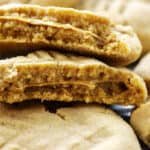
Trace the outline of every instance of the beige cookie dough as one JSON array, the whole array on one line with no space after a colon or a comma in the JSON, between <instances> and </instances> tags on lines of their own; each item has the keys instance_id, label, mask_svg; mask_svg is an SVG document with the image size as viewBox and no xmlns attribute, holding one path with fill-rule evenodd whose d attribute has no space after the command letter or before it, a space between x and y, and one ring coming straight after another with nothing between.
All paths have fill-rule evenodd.
<instances>
[{"instance_id":1,"label":"beige cookie dough","mask_svg":"<svg viewBox=\"0 0 150 150\"><path fill-rule=\"evenodd\" d=\"M21 104L16 106L11 105L1 104L0 107L0 144L1 150L15 149L20 150L26 149L35 150L46 150L53 149L57 150L61 149L70 150L82 150L84 149L97 150L101 149L106 150L126 150L130 149L135 150L141 150L138 141L131 127L117 115L112 111L101 106L89 105L74 106L65 108L58 108L55 113L51 113L45 110L43 106L39 104L27 105L25 106Z\"/></svg>"},{"instance_id":2,"label":"beige cookie dough","mask_svg":"<svg viewBox=\"0 0 150 150\"><path fill-rule=\"evenodd\" d=\"M142 105L134 111L131 117L131 123L137 134L146 145L147 143L147 145L150 149L150 102L148 102Z\"/></svg>"}]
</instances>

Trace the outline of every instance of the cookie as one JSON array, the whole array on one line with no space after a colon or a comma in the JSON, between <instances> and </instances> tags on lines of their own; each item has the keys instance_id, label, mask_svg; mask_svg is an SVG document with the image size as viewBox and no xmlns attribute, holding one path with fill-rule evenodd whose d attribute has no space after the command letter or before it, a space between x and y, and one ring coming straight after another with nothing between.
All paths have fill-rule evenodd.
<instances>
[{"instance_id":1,"label":"cookie","mask_svg":"<svg viewBox=\"0 0 150 150\"><path fill-rule=\"evenodd\" d=\"M145 55L139 62L134 69L135 73L136 73L142 77L146 83L148 90L149 95L150 93L150 53L149 53Z\"/></svg>"},{"instance_id":2,"label":"cookie","mask_svg":"<svg viewBox=\"0 0 150 150\"><path fill-rule=\"evenodd\" d=\"M142 2L134 1L136 2L132 2L127 8L124 14L125 22L133 27L134 31L137 33L140 40L142 44L143 48L143 53L145 53L149 51L150 51L150 42L149 44L150 38L150 30L149 26L150 22L150 0L149 2L145 2L141 1ZM145 14L149 15L147 17L143 17L144 13Z\"/></svg>"},{"instance_id":3,"label":"cookie","mask_svg":"<svg viewBox=\"0 0 150 150\"><path fill-rule=\"evenodd\" d=\"M125 150L129 149L136 150L141 150L137 139L132 129L125 121L112 111L101 106L91 105L78 105L70 107L66 107L58 108L55 113L51 113L45 110L43 106L39 104L27 105L20 105L16 106L12 105L0 104L0 145L2 150L9 149L24 149L37 150L56 149L54 150L62 149L69 150L76 149L74 150L93 149L98 149Z\"/></svg>"},{"instance_id":4,"label":"cookie","mask_svg":"<svg viewBox=\"0 0 150 150\"><path fill-rule=\"evenodd\" d=\"M95 8L93 8L93 11L98 13L99 11L101 14L101 11L106 13L106 15L108 15L114 22L122 24L125 24L124 18L124 14L128 6L129 4L130 6L130 2L134 1L132 0L133 1L125 0L112 0L114 1L108 0L99 0L99 1L95 6Z\"/></svg>"},{"instance_id":5,"label":"cookie","mask_svg":"<svg viewBox=\"0 0 150 150\"><path fill-rule=\"evenodd\" d=\"M149 27L150 21L150 17L143 17L144 14L150 15L150 1L138 0L111 0L113 1L107 0L99 0L95 6L95 9L94 7L90 10L92 10L98 13L98 12L101 13L101 11L102 11L114 21L114 22L126 25L131 25L136 33L137 33L142 44L143 48L143 53L145 53L149 51L150 49L150 42L149 44L150 38L150 31Z\"/></svg>"},{"instance_id":6,"label":"cookie","mask_svg":"<svg viewBox=\"0 0 150 150\"><path fill-rule=\"evenodd\" d=\"M22 5L10 6L0 7L0 24L1 36L5 38L0 40L0 44L4 44L1 49L1 53L8 52L8 46L9 42L12 50L13 49L19 52L24 49L34 49L46 47L52 47L56 49L64 49L67 51L69 51L95 57L108 63L112 65L126 65L136 61L139 57L142 51L140 42L136 35L130 27L118 25L113 25L107 18L90 13L86 11L78 11L74 9L70 9L53 7L43 7L32 5ZM5 34L4 36L3 29L6 33L9 27L8 39ZM20 37L20 33L24 35L24 37ZM36 36L36 40L32 39ZM14 33L16 31L17 35ZM7 24L11 24L10 26ZM12 48L12 44L14 47Z\"/></svg>"},{"instance_id":7,"label":"cookie","mask_svg":"<svg viewBox=\"0 0 150 150\"><path fill-rule=\"evenodd\" d=\"M0 101L10 103L18 102L26 100L35 99L47 100L49 101L54 100L70 102L71 101L83 101L87 103L94 102L110 104L124 104L126 105L131 104L138 105L144 101L147 96L147 93L145 85L142 79L138 76L130 71L126 69L117 68L111 67L95 59L67 54L62 54L58 52L50 51L35 51L37 52L30 53L26 56L20 56L3 60L0 60Z\"/></svg>"},{"instance_id":8,"label":"cookie","mask_svg":"<svg viewBox=\"0 0 150 150\"><path fill-rule=\"evenodd\" d=\"M11 4L25 3L26 3L30 0L1 0L0 3L0 5Z\"/></svg>"},{"instance_id":9,"label":"cookie","mask_svg":"<svg viewBox=\"0 0 150 150\"><path fill-rule=\"evenodd\" d=\"M62 0L41 0L43 1L35 0L1 0L0 3L0 5L9 4L15 4L13 3L17 4L15 3L20 4L18 3L25 4L35 4L43 6L54 6L69 7L76 7L79 3L81 0L64 0L66 1Z\"/></svg>"},{"instance_id":10,"label":"cookie","mask_svg":"<svg viewBox=\"0 0 150 150\"><path fill-rule=\"evenodd\" d=\"M131 121L130 121L137 134L144 143L150 148L150 102L148 102L142 105L134 111L131 117Z\"/></svg>"}]
</instances>

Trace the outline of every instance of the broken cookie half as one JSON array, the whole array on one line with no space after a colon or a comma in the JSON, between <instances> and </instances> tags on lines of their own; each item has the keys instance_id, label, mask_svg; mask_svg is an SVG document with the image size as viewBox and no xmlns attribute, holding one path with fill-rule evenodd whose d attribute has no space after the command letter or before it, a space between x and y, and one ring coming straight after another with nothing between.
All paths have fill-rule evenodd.
<instances>
[{"instance_id":1,"label":"broken cookie half","mask_svg":"<svg viewBox=\"0 0 150 150\"><path fill-rule=\"evenodd\" d=\"M32 5L20 5L14 6L9 5L0 7L0 44L1 46L0 55L8 54L9 49L8 45L10 45L10 49L17 53L20 52L20 54L28 49L29 51L34 50L38 48L50 48L62 50L80 54L85 55L92 56L104 61L112 65L127 65L137 60L141 54L142 48L139 39L130 27L112 24L107 18L85 11L79 11L74 9L53 7L43 7Z\"/></svg>"},{"instance_id":2,"label":"broken cookie half","mask_svg":"<svg viewBox=\"0 0 150 150\"><path fill-rule=\"evenodd\" d=\"M83 101L87 103L94 102L109 104L124 104L126 105L131 104L138 105L144 101L147 97L147 93L145 85L142 79L138 76L130 71L126 69L116 68L111 67L95 59L79 56L68 54L65 55L58 52L50 51L37 51L30 53L26 56L20 56L4 60L0 60L0 101L10 103L18 102L26 100L34 99L38 99L52 101L58 100L67 102L76 101Z\"/></svg>"}]
</instances>

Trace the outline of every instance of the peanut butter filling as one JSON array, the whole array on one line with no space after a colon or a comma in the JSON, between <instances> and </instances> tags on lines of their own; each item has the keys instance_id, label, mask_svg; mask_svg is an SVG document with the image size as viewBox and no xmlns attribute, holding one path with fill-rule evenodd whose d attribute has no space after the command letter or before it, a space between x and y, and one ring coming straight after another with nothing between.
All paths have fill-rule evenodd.
<instances>
[{"instance_id":1,"label":"peanut butter filling","mask_svg":"<svg viewBox=\"0 0 150 150\"><path fill-rule=\"evenodd\" d=\"M29 19L37 19L45 21L48 21L56 23L64 24L69 24L77 28L85 30L90 31L100 36L105 33L110 29L107 28L112 27L113 27L112 23L110 23L109 19L103 16L99 16L93 13L86 11L81 11L74 9L69 8L53 7L43 7L35 5L6 5L0 8L0 16L6 16L19 17Z\"/></svg>"},{"instance_id":2,"label":"peanut butter filling","mask_svg":"<svg viewBox=\"0 0 150 150\"><path fill-rule=\"evenodd\" d=\"M124 85L125 84L120 82L118 83L107 82L103 82L101 83L95 83L87 85L83 84L71 83L62 84L58 83L53 84L53 83L48 84L48 83L44 85L45 84L35 86L31 86L31 85L21 89L14 89L10 88L4 89L5 90L0 92L3 99L7 99L9 98L14 100L15 101L20 101L29 99L33 99L52 100L57 100L69 102L70 101L83 101L83 98L86 103L92 102L96 102L110 104L114 103L124 104L128 104L129 100L131 104L136 102L130 101L129 95L133 93L129 89ZM122 97L127 97L126 99L122 99Z\"/></svg>"}]
</instances>

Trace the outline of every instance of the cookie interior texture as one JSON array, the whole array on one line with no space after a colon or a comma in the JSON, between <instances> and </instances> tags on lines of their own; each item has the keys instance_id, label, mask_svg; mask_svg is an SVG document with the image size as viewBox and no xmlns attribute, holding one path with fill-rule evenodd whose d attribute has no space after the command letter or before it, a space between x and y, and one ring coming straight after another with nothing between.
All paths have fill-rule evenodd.
<instances>
[{"instance_id":1,"label":"cookie interior texture","mask_svg":"<svg viewBox=\"0 0 150 150\"><path fill-rule=\"evenodd\" d=\"M137 134L145 144L149 146L150 149L150 108L149 110L150 106L150 102L148 102L142 105L134 111L131 117L131 124L135 130Z\"/></svg>"},{"instance_id":2,"label":"cookie interior texture","mask_svg":"<svg viewBox=\"0 0 150 150\"><path fill-rule=\"evenodd\" d=\"M55 113L47 112L42 105L37 103L23 105L22 103L16 105L0 104L0 137L1 141L0 145L2 150L5 149L21 149L26 148L31 150L52 149L66 149L68 150L73 149L77 150L90 149L97 149L126 150L129 148L133 150L141 150L137 139L131 127L121 118L112 111L101 106L91 105L78 105L70 107L62 108L58 108Z\"/></svg>"},{"instance_id":3,"label":"cookie interior texture","mask_svg":"<svg viewBox=\"0 0 150 150\"><path fill-rule=\"evenodd\" d=\"M144 79L146 83L148 91L148 94L150 94L150 75L149 77L150 73L150 53L149 53L145 55L139 62L134 69L134 71Z\"/></svg>"},{"instance_id":4,"label":"cookie interior texture","mask_svg":"<svg viewBox=\"0 0 150 150\"><path fill-rule=\"evenodd\" d=\"M105 17L96 15L86 11L79 11L74 9L70 9L54 7L43 7L32 5L19 5L15 7L11 6L0 7L0 12L1 16L0 19L0 23L1 37L0 44L3 45L3 51L1 48L1 55L6 52L5 43L9 44L10 43L14 45L14 50L18 52L22 52L23 48L32 50L33 49L51 47L58 49L64 49L67 51L73 51L73 52L96 57L110 64L115 65L126 65L131 63L137 60L140 55L142 50L141 45L136 35L130 27L118 25L114 25ZM2 31L9 31L7 35ZM15 34L17 31L17 35ZM23 44L23 46L20 45Z\"/></svg>"},{"instance_id":5,"label":"cookie interior texture","mask_svg":"<svg viewBox=\"0 0 150 150\"><path fill-rule=\"evenodd\" d=\"M88 103L91 102L96 102L110 104L118 103L119 104L133 104L138 105L144 101L147 96L147 92L143 80L138 76L130 71L126 69L116 68L111 67L95 59L67 54L63 54L58 52L50 51L35 51L37 52L30 53L26 56L20 56L8 59L0 60L0 76L1 80L0 95L0 101L11 103L20 101L33 99L52 100L57 100L70 102L71 101L84 101Z\"/></svg>"}]
</instances>

